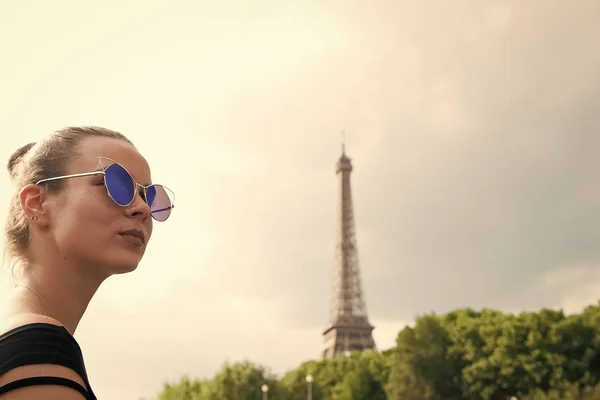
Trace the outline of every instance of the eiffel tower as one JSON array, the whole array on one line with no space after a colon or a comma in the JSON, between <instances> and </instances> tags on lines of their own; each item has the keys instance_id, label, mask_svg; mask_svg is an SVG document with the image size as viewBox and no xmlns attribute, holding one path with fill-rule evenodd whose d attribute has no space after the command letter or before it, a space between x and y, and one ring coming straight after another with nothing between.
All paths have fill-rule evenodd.
<instances>
[{"instance_id":1,"label":"eiffel tower","mask_svg":"<svg viewBox=\"0 0 600 400\"><path fill-rule=\"evenodd\" d=\"M350 174L353 168L350 158L346 157L344 144L342 144L342 153L337 163L336 172L339 178L340 194L336 250L336 260L333 270L333 278L331 296L329 325L323 333L324 340L323 359L329 359L341 354L356 350L376 349L372 333L374 327L369 323L362 288L356 244L353 209L350 182Z\"/></svg>"}]
</instances>

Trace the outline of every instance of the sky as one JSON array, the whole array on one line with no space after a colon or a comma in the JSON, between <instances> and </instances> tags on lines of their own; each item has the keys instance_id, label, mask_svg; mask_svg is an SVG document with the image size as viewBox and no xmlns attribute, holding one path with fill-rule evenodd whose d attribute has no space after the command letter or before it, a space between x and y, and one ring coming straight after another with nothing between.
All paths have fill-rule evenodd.
<instances>
[{"instance_id":1,"label":"sky","mask_svg":"<svg viewBox=\"0 0 600 400\"><path fill-rule=\"evenodd\" d=\"M393 347L397 332L421 314L463 307L490 307L510 312L551 307L574 313L599 299L600 287L600 81L599 2L455 0L354 2L340 1L191 1L153 2L108 0L101 2L0 0L0 135L0 158L4 160L18 147L68 125L99 125L125 133L150 162L154 180L175 191L177 206L168 222L155 226L153 237L137 272L107 279L92 301L75 335L83 350L91 382L98 397L123 400L154 396L165 382L183 377L211 377L225 361L249 359L282 373L320 355L334 258L338 190L334 167L341 150L341 130L346 131L346 149L353 162L352 184L359 256L366 303L378 348ZM0 218L5 218L10 184L7 172L0 175ZM1 298L11 283L3 281Z\"/></svg>"}]
</instances>

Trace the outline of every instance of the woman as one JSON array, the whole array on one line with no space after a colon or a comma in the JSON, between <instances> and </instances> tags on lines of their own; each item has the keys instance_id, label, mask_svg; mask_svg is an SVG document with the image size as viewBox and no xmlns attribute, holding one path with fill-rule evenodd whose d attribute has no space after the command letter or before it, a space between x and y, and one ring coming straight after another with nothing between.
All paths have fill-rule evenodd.
<instances>
[{"instance_id":1,"label":"woman","mask_svg":"<svg viewBox=\"0 0 600 400\"><path fill-rule=\"evenodd\" d=\"M69 400L96 399L88 379L81 351L73 335L91 299L102 282L111 275L135 271L144 253L153 229L152 220L165 221L173 208L172 193L165 187L151 184L150 169L147 162L128 139L120 133L98 127L72 127L55 132L39 143L23 146L10 157L8 168L16 188L9 210L6 226L6 249L20 268L8 314L0 327L0 399L14 400L27 399Z\"/></svg>"}]
</instances>

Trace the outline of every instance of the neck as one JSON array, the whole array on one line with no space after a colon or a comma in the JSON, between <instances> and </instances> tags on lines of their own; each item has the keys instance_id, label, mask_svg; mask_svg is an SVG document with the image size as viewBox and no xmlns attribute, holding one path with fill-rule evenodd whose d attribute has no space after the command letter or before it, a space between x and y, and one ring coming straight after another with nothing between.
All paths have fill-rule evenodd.
<instances>
[{"instance_id":1,"label":"neck","mask_svg":"<svg viewBox=\"0 0 600 400\"><path fill-rule=\"evenodd\" d=\"M35 263L28 264L25 269L22 278L16 282L16 290L13 304L15 313L31 312L53 318L63 325L73 335L94 294L104 279L82 274L82 272L91 270L77 265L70 265L64 261L60 264L43 262L43 264Z\"/></svg>"}]
</instances>

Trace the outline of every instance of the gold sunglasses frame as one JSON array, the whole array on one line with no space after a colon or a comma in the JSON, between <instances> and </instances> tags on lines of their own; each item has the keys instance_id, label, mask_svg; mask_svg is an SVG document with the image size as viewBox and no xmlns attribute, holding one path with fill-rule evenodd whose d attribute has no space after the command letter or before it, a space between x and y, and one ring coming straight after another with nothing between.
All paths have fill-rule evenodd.
<instances>
[{"instance_id":1,"label":"gold sunglasses frame","mask_svg":"<svg viewBox=\"0 0 600 400\"><path fill-rule=\"evenodd\" d=\"M36 185L52 181L79 177L90 176L101 174L106 176L105 169L106 169L115 164L119 166L124 170L125 170L130 177L134 185L134 195L131 201L125 205L119 204L113 197L108 187L106 178L104 179L104 183L107 193L114 203L122 207L127 207L134 201L139 188L144 189L144 198L147 199L147 189L153 186L159 186L165 190L171 201L171 205L169 207L154 211L155 212L161 212L167 210L171 210L175 208L175 193L167 187L161 184L141 185L136 181L128 170L115 160L107 157L98 157L101 169L100 171L96 171L66 175L39 180ZM103 159L111 161L113 163L104 168L102 161ZM159 222L165 222L170 216L170 212L166 219L162 220L157 219L151 210L151 214L154 219ZM146 200L143 201L148 204Z\"/></svg>"}]
</instances>

